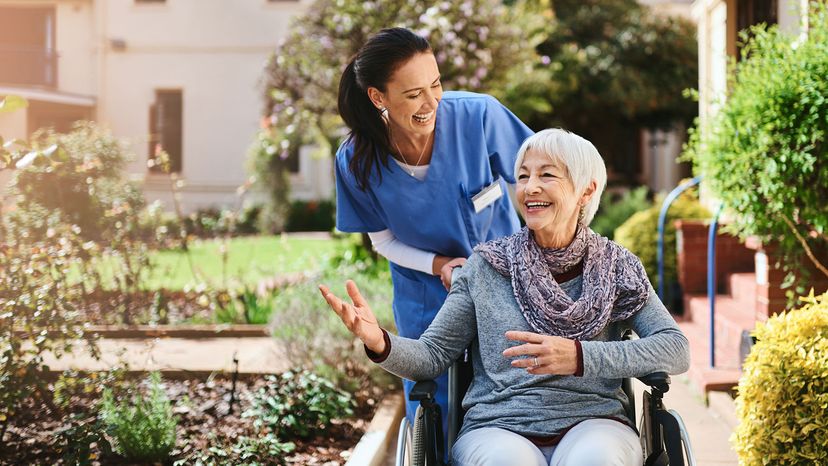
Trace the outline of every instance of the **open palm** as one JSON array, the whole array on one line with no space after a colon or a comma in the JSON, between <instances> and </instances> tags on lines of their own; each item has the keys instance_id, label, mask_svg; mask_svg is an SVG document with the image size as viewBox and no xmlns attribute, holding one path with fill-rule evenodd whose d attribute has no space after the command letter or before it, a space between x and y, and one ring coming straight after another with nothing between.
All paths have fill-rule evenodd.
<instances>
[{"instance_id":1,"label":"open palm","mask_svg":"<svg viewBox=\"0 0 828 466\"><path fill-rule=\"evenodd\" d=\"M352 303L346 302L333 294L327 286L319 285L320 291L329 305L340 318L351 333L360 338L370 350L381 354L385 349L385 344L382 332L377 320L355 283L351 280L346 280L346 291L351 299Z\"/></svg>"}]
</instances>

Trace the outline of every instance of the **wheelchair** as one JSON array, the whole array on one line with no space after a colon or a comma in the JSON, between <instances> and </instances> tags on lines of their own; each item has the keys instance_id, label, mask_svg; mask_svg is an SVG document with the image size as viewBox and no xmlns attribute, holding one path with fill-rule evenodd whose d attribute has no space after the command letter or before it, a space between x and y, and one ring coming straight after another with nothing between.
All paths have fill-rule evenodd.
<instances>
[{"instance_id":1,"label":"wheelchair","mask_svg":"<svg viewBox=\"0 0 828 466\"><path fill-rule=\"evenodd\" d=\"M461 406L462 399L472 380L472 367L468 351L451 366L448 373L448 445L444 445L440 406L435 402L436 383L431 380L417 382L409 394L409 400L419 402L413 426L406 417L401 421L397 442L396 466L452 466L443 459L450 453L463 419L464 412ZM674 410L667 410L663 402L663 395L669 391L670 378L664 371L637 378L651 390L643 392L642 403L642 414L639 426L640 439L644 456L644 466L696 466L688 434L681 416ZM628 418L635 422L636 418L635 398L631 379L624 379L621 386L629 400L627 411ZM631 334L625 333L622 339L632 339Z\"/></svg>"}]
</instances>

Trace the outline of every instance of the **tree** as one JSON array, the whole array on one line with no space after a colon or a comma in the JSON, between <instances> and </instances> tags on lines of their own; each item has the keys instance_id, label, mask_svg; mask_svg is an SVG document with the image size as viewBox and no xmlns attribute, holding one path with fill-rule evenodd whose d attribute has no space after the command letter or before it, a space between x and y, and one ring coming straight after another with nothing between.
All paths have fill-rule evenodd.
<instances>
[{"instance_id":1,"label":"tree","mask_svg":"<svg viewBox=\"0 0 828 466\"><path fill-rule=\"evenodd\" d=\"M682 97L684 89L697 87L697 49L694 25L686 20L656 15L634 0L558 0L546 14L552 18L541 33L544 37L537 47L535 59L514 72L505 91L504 103L533 128L538 129L553 126L561 126L582 135L595 143L607 160L609 168L619 173L633 174L638 154L635 142L629 143L629 137L637 140L639 128L667 128L678 122L689 124L696 113L696 103Z\"/></svg>"},{"instance_id":2,"label":"tree","mask_svg":"<svg viewBox=\"0 0 828 466\"><path fill-rule=\"evenodd\" d=\"M272 197L271 211L287 201L286 165L278 161L298 154L301 145L314 145L322 155L330 155L346 132L337 110L338 80L346 64L368 37L383 28L397 26L407 27L428 38L435 52L445 88L487 92L504 85L510 69L528 58L531 50L526 26L541 18L533 16L520 1L508 7L494 0L471 0L435 3L405 0L363 1L359 0L316 0L298 20L292 24L287 36L277 48L266 67L263 129L251 154L253 169Z\"/></svg>"}]
</instances>

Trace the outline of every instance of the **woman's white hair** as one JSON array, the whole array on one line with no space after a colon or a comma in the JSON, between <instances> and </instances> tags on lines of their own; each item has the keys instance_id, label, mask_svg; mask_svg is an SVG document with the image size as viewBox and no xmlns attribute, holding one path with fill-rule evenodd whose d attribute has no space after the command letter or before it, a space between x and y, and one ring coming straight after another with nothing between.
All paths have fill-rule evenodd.
<instances>
[{"instance_id":1,"label":"woman's white hair","mask_svg":"<svg viewBox=\"0 0 828 466\"><path fill-rule=\"evenodd\" d=\"M561 163L565 168L578 196L584 192L593 179L596 183L596 191L584 208L583 225L589 225L598 209L602 192L606 185L607 176L605 164L601 156L593 144L580 136L565 130L557 128L543 130L531 136L524 141L518 152L514 170L515 179L518 178L519 171L526 153L531 148L547 155L554 161Z\"/></svg>"}]
</instances>

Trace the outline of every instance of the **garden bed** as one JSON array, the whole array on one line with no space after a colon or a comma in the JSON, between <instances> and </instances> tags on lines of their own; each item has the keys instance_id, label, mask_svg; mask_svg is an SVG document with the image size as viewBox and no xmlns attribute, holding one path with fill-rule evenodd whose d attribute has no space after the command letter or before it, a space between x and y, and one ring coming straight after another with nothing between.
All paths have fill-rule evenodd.
<instances>
[{"instance_id":1,"label":"garden bed","mask_svg":"<svg viewBox=\"0 0 828 466\"><path fill-rule=\"evenodd\" d=\"M231 414L230 401L232 382L224 378L209 378L200 380L164 380L163 384L178 419L176 447L168 464L190 457L193 452L206 451L211 447L229 450L240 436L257 437L254 420L241 414L251 407L251 395L268 382L261 378L237 381L237 400ZM15 418L6 433L0 453L0 464L72 464L62 460L65 451L79 451L84 446L82 430L76 429L75 439L70 441L68 428L94 424L97 401L100 397L99 388L83 388L71 392L64 407L55 406L52 400L45 402L37 397L28 398L21 413ZM295 449L281 458L272 458L273 464L302 465L343 465L367 427L379 402L390 387L381 388L372 383L368 377L360 377L361 385L354 393L355 406L353 416L331 421L323 432L305 439L289 438L295 445ZM143 464L128 461L114 453L104 453L99 446L92 442L91 451L95 460L81 464L100 465L112 465ZM50 392L55 390L55 384L49 384Z\"/></svg>"}]
</instances>

